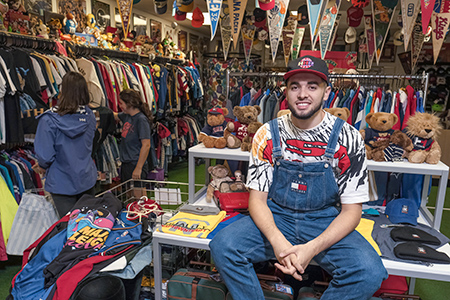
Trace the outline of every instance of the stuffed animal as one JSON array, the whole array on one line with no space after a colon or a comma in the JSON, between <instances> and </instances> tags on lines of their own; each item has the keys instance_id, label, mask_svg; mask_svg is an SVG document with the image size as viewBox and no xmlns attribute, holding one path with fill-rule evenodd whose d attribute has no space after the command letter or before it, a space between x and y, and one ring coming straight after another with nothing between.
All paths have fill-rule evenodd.
<instances>
[{"instance_id":1,"label":"stuffed animal","mask_svg":"<svg viewBox=\"0 0 450 300\"><path fill-rule=\"evenodd\" d=\"M421 163L425 162L431 164L436 164L440 161L441 155L441 149L436 139L442 129L438 116L427 113L416 113L407 120L405 131L408 137L412 140L413 148L411 151L407 152L406 156L409 162L416 163Z\"/></svg>"},{"instance_id":2,"label":"stuffed animal","mask_svg":"<svg viewBox=\"0 0 450 300\"><path fill-rule=\"evenodd\" d=\"M238 121L228 123L224 136L227 141L227 146L230 148L238 148L240 147L242 151L250 151L252 145L253 137L256 132L263 124L257 121L257 117L261 112L261 108L257 105L252 106L234 106L233 113L236 117ZM236 135L231 134L236 131Z\"/></svg>"},{"instance_id":3,"label":"stuffed animal","mask_svg":"<svg viewBox=\"0 0 450 300\"><path fill-rule=\"evenodd\" d=\"M225 108L215 107L209 110L207 116L207 123L202 129L198 139L203 143L206 148L217 148L221 149L226 147L227 143L226 139L224 137L224 132L228 123L225 120L225 115L227 115L229 111Z\"/></svg>"},{"instance_id":4,"label":"stuffed animal","mask_svg":"<svg viewBox=\"0 0 450 300\"><path fill-rule=\"evenodd\" d=\"M5 16L9 9L8 3L6 1L2 0L0 0L0 31L6 31L6 29L4 25L4 20Z\"/></svg>"},{"instance_id":5,"label":"stuffed animal","mask_svg":"<svg viewBox=\"0 0 450 300\"><path fill-rule=\"evenodd\" d=\"M337 117L343 119L341 120L347 121L348 117L350 116L350 112L348 108L344 107L342 108L325 108L324 110Z\"/></svg>"},{"instance_id":6,"label":"stuffed animal","mask_svg":"<svg viewBox=\"0 0 450 300\"><path fill-rule=\"evenodd\" d=\"M368 159L372 159L376 161L396 160L403 157L404 151L408 151L412 150L412 142L405 137L405 133L398 130L393 130L392 127L397 123L398 119L397 115L390 113L379 112L375 113L369 113L365 119L370 128L359 130L365 142L366 154ZM386 158L386 154L385 150L389 147L391 148L388 149L396 151L389 151L393 156Z\"/></svg>"},{"instance_id":7,"label":"stuffed animal","mask_svg":"<svg viewBox=\"0 0 450 300\"><path fill-rule=\"evenodd\" d=\"M222 165L218 164L219 165L211 166L208 168L208 172L211 176L212 179L207 188L206 197L206 202L210 202L213 197L214 193L215 190L219 190L219 188L222 182L228 181L232 181L232 179L228 176L229 170L229 169Z\"/></svg>"},{"instance_id":8,"label":"stuffed animal","mask_svg":"<svg viewBox=\"0 0 450 300\"><path fill-rule=\"evenodd\" d=\"M48 39L49 37L48 32L49 34L49 30L47 27L41 20L38 21L40 22L33 27L32 28L33 35L40 37L42 37Z\"/></svg>"},{"instance_id":9,"label":"stuffed animal","mask_svg":"<svg viewBox=\"0 0 450 300\"><path fill-rule=\"evenodd\" d=\"M76 32L77 24L73 15L69 11L66 15L66 17L63 21L63 23L64 29L66 34L73 34Z\"/></svg>"}]
</instances>

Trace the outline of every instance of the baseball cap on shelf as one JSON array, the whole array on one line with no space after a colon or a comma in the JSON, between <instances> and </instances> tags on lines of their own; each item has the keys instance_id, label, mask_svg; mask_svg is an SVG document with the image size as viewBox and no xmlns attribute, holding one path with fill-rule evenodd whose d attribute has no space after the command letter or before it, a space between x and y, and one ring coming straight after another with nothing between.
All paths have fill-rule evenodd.
<instances>
[{"instance_id":1,"label":"baseball cap on shelf","mask_svg":"<svg viewBox=\"0 0 450 300\"><path fill-rule=\"evenodd\" d=\"M359 8L363 8L367 6L370 2L370 0L352 0L353 7L354 6Z\"/></svg>"},{"instance_id":2,"label":"baseball cap on shelf","mask_svg":"<svg viewBox=\"0 0 450 300\"><path fill-rule=\"evenodd\" d=\"M194 27L198 28L202 26L204 22L204 17L202 11L197 7L196 7L193 12L191 24Z\"/></svg>"},{"instance_id":3,"label":"baseball cap on shelf","mask_svg":"<svg viewBox=\"0 0 450 300\"><path fill-rule=\"evenodd\" d=\"M176 4L181 4L178 8L180 11L185 12L191 12L193 10L194 2L193 0L183 0L179 2Z\"/></svg>"},{"instance_id":4,"label":"baseball cap on shelf","mask_svg":"<svg viewBox=\"0 0 450 300\"><path fill-rule=\"evenodd\" d=\"M329 81L328 77L329 73L327 63L321 59L316 57L307 55L308 56L303 56L295 60L290 61L288 65L288 72L284 74L284 79L287 80L292 76L299 73L310 73L314 74L318 76L328 83Z\"/></svg>"},{"instance_id":5,"label":"baseball cap on shelf","mask_svg":"<svg viewBox=\"0 0 450 300\"><path fill-rule=\"evenodd\" d=\"M303 5L298 8L297 20L299 25L307 25L309 22L308 14L307 5Z\"/></svg>"},{"instance_id":6,"label":"baseball cap on shelf","mask_svg":"<svg viewBox=\"0 0 450 300\"><path fill-rule=\"evenodd\" d=\"M261 28L265 26L266 24L266 18L267 14L266 11L263 10L259 8L255 8L253 12L254 18L255 16L255 21L254 25L258 28Z\"/></svg>"},{"instance_id":7,"label":"baseball cap on shelf","mask_svg":"<svg viewBox=\"0 0 450 300\"><path fill-rule=\"evenodd\" d=\"M155 10L157 14L165 14L167 10L167 1L156 1L154 2L155 8Z\"/></svg>"},{"instance_id":8,"label":"baseball cap on shelf","mask_svg":"<svg viewBox=\"0 0 450 300\"><path fill-rule=\"evenodd\" d=\"M179 8L177 8L175 12L175 17L174 15L175 20L180 21L182 21L186 19L187 13L179 10Z\"/></svg>"},{"instance_id":9,"label":"baseball cap on shelf","mask_svg":"<svg viewBox=\"0 0 450 300\"><path fill-rule=\"evenodd\" d=\"M393 42L395 46L401 46L403 44L404 40L403 34L402 34L401 30L399 30L395 32L393 36Z\"/></svg>"},{"instance_id":10,"label":"baseball cap on shelf","mask_svg":"<svg viewBox=\"0 0 450 300\"><path fill-rule=\"evenodd\" d=\"M223 116L223 109L219 107L215 107L211 108L208 112L210 114L216 114L214 115L222 114Z\"/></svg>"},{"instance_id":11,"label":"baseball cap on shelf","mask_svg":"<svg viewBox=\"0 0 450 300\"><path fill-rule=\"evenodd\" d=\"M265 11L270 10L275 7L275 0L258 0L260 8Z\"/></svg>"},{"instance_id":12,"label":"baseball cap on shelf","mask_svg":"<svg viewBox=\"0 0 450 300\"><path fill-rule=\"evenodd\" d=\"M346 30L345 37L345 41L347 44L351 44L355 42L356 40L357 32L356 34L356 29L354 27L350 27Z\"/></svg>"},{"instance_id":13,"label":"baseball cap on shelf","mask_svg":"<svg viewBox=\"0 0 450 300\"><path fill-rule=\"evenodd\" d=\"M360 25L364 12L361 8L359 8L352 6L347 11L347 22L349 26L353 27L357 27Z\"/></svg>"},{"instance_id":14,"label":"baseball cap on shelf","mask_svg":"<svg viewBox=\"0 0 450 300\"><path fill-rule=\"evenodd\" d=\"M395 224L403 223L407 223L413 225L417 225L417 220L419 212L418 211L418 206L415 200L404 198L400 198L389 201L386 206L385 213L388 217L391 222Z\"/></svg>"}]
</instances>

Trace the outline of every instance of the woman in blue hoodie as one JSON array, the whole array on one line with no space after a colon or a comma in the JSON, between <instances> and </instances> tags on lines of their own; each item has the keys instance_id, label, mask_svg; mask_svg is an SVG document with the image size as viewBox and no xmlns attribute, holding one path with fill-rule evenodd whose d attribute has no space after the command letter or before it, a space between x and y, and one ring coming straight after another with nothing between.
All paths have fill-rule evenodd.
<instances>
[{"instance_id":1,"label":"woman in blue hoodie","mask_svg":"<svg viewBox=\"0 0 450 300\"><path fill-rule=\"evenodd\" d=\"M39 167L45 170L46 175L45 190L51 193L60 217L68 213L81 196L86 193L93 195L97 176L97 170L94 162L91 157L94 135L96 128L96 122L94 114L88 106L90 98L86 81L80 73L74 72L69 72L63 77L59 99L58 106L53 107L38 117L39 121L35 139L35 150L38 160Z\"/></svg>"}]
</instances>

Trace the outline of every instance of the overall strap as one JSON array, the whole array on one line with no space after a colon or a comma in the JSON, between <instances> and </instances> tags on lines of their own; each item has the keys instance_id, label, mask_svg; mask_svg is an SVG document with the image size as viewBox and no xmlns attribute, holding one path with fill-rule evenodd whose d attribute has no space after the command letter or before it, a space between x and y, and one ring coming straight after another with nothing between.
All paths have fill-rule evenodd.
<instances>
[{"instance_id":1,"label":"overall strap","mask_svg":"<svg viewBox=\"0 0 450 300\"><path fill-rule=\"evenodd\" d=\"M325 159L331 161L333 158L338 139L339 135L340 132L343 126L345 121L339 118L337 118L331 132L327 147L325 153Z\"/></svg>"},{"instance_id":2,"label":"overall strap","mask_svg":"<svg viewBox=\"0 0 450 300\"><path fill-rule=\"evenodd\" d=\"M272 137L273 153L273 159L275 160L281 158L282 158L281 145L278 123L278 119L277 118L270 121L269 120L270 129Z\"/></svg>"}]
</instances>

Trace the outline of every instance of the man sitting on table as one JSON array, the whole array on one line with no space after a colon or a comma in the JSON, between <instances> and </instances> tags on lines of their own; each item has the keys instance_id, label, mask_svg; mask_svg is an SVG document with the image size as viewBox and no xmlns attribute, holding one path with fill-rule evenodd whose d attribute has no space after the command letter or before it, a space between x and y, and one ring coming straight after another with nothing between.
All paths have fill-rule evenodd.
<instances>
[{"instance_id":1,"label":"man sitting on table","mask_svg":"<svg viewBox=\"0 0 450 300\"><path fill-rule=\"evenodd\" d=\"M343 300L347 299L368 300L388 276L379 256L369 243L355 229L361 219L362 203L369 200L365 149L363 140L355 128L321 109L324 101L328 98L330 91L327 65L323 60L310 56L304 56L289 63L288 70L284 77L287 82L286 95L290 111L287 115L271 121L262 126L255 135L252 147L247 184L250 189L249 208L250 215L221 230L211 241L210 246L214 261L234 300L265 299L252 264L277 258L276 267L286 274L291 275L298 280L302 280L302 274L312 259L334 277L321 299Z\"/></svg>"}]
</instances>

